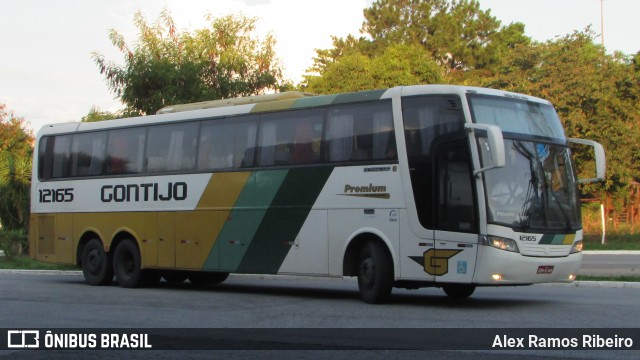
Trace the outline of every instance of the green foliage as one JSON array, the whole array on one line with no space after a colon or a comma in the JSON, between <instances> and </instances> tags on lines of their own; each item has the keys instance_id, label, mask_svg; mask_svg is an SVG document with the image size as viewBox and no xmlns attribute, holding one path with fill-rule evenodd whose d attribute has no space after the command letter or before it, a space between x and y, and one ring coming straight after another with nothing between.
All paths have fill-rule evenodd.
<instances>
[{"instance_id":1,"label":"green foliage","mask_svg":"<svg viewBox=\"0 0 640 360\"><path fill-rule=\"evenodd\" d=\"M612 232L608 232L605 237L605 244L601 243L602 235L600 234L585 234L584 240L585 250L633 250L637 251L640 250L640 236L637 234L628 234Z\"/></svg>"},{"instance_id":2,"label":"green foliage","mask_svg":"<svg viewBox=\"0 0 640 360\"><path fill-rule=\"evenodd\" d=\"M634 179L640 179L640 168L636 165L640 159L640 149L637 145L640 141L640 76L633 68L633 61L622 54L607 55L601 47L593 42L594 34L589 28L547 42L515 47L497 71L487 76L480 76L472 72L467 73L462 81L467 84L486 86L528 94L544 98L552 102L563 122L567 136L593 139L603 144L607 153L607 178L604 186L597 184L584 187L584 191L591 192L601 189L617 196L624 196L628 184ZM576 148L574 152L581 178L593 177L595 172L591 149Z\"/></svg>"},{"instance_id":3,"label":"green foliage","mask_svg":"<svg viewBox=\"0 0 640 360\"><path fill-rule=\"evenodd\" d=\"M26 129L25 119L15 116L12 112L8 111L5 104L0 104L0 153L7 152L14 154L19 157L23 157L30 156L32 151L33 135L31 132Z\"/></svg>"},{"instance_id":4,"label":"green foliage","mask_svg":"<svg viewBox=\"0 0 640 360\"><path fill-rule=\"evenodd\" d=\"M504 27L488 10L482 11L477 0L377 0L368 8L364 9L365 20L361 32L367 36L341 38L333 37L333 48L316 50L317 55L301 87L307 91L325 93L371 89L408 84L424 84L438 82L489 87L533 95L546 99L554 104L566 130L566 136L596 140L604 145L607 156L607 177L605 183L584 185L581 191L602 196L606 193L622 199L628 192L628 184L634 180L640 180L640 120L640 52L631 57L621 54L608 55L602 47L594 43L595 34L588 28L543 43L533 42L525 34L525 24L515 22ZM580 178L591 178L595 172L591 148L573 147Z\"/></svg>"},{"instance_id":5,"label":"green foliage","mask_svg":"<svg viewBox=\"0 0 640 360\"><path fill-rule=\"evenodd\" d=\"M18 256L24 255L28 253L28 239L26 233L22 230L10 230L0 229L0 249L4 252L5 256L8 260L12 260Z\"/></svg>"},{"instance_id":6,"label":"green foliage","mask_svg":"<svg viewBox=\"0 0 640 360\"><path fill-rule=\"evenodd\" d=\"M122 35L115 30L109 32L110 41L124 54L125 63L122 67L108 61L100 54L94 51L93 58L105 76L111 90L128 108L129 113L152 114L162 107L175 104L259 94L270 89L277 89L282 77L282 72L276 60L274 51L275 39L269 34L261 41L252 36L255 29L256 19L242 16L229 16L218 18L208 15L209 27L189 32L179 32L168 11L164 10L155 24L149 25L140 12L135 13L134 22L140 32L134 49L128 46Z\"/></svg>"},{"instance_id":7,"label":"green foliage","mask_svg":"<svg viewBox=\"0 0 640 360\"><path fill-rule=\"evenodd\" d=\"M81 122L95 122L107 120L118 119L139 116L140 114L138 110L133 110L129 108L115 112L103 111L93 105L87 115L81 118Z\"/></svg>"},{"instance_id":8,"label":"green foliage","mask_svg":"<svg viewBox=\"0 0 640 360\"><path fill-rule=\"evenodd\" d=\"M370 36L357 38L351 35L344 38L333 37L333 48L316 50L313 66L308 70L311 74L306 76L302 89L315 92L350 91L419 83L423 84L443 82L443 75L462 71L492 69L499 65L510 49L522 44L528 44L531 40L524 35L524 24L517 23L501 28L500 22L487 11L481 11L477 0L377 0L370 7L364 10L365 21L361 31Z\"/></svg>"},{"instance_id":9,"label":"green foliage","mask_svg":"<svg viewBox=\"0 0 640 360\"><path fill-rule=\"evenodd\" d=\"M82 117L81 122L93 122L116 119L122 117L117 113L113 113L106 111L102 111L98 108L94 106L90 110L86 116Z\"/></svg>"},{"instance_id":10,"label":"green foliage","mask_svg":"<svg viewBox=\"0 0 640 360\"><path fill-rule=\"evenodd\" d=\"M9 260L7 257L0 257L0 269L10 269L33 270L50 270L61 271L78 270L77 266L71 265L64 265L60 264L46 263L39 261L33 259L27 256L16 256Z\"/></svg>"},{"instance_id":11,"label":"green foliage","mask_svg":"<svg viewBox=\"0 0 640 360\"><path fill-rule=\"evenodd\" d=\"M25 231L28 227L30 204L31 160L32 153L33 135L25 129L24 120L6 111L6 107L0 103L0 224L4 229Z\"/></svg>"},{"instance_id":12,"label":"green foliage","mask_svg":"<svg viewBox=\"0 0 640 360\"><path fill-rule=\"evenodd\" d=\"M491 15L490 10L482 11L478 0L376 0L369 9L364 10L365 22L361 30L369 34L378 47L385 47L395 43L419 45L432 54L431 58L444 66L448 71L489 68L499 63L509 47L530 42L524 34L524 25L517 23L501 28L500 21Z\"/></svg>"},{"instance_id":13,"label":"green foliage","mask_svg":"<svg viewBox=\"0 0 640 360\"><path fill-rule=\"evenodd\" d=\"M385 88L402 85L438 83L442 81L442 70L435 62L427 60L429 54L419 46L398 44L389 46L376 56L370 57L358 51L351 51L347 54L342 56L339 61L328 63L321 76L305 75L306 83L302 90L317 93L328 93L347 92Z\"/></svg>"},{"instance_id":14,"label":"green foliage","mask_svg":"<svg viewBox=\"0 0 640 360\"><path fill-rule=\"evenodd\" d=\"M576 279L578 281L605 281L610 282L608 281L625 282L640 282L640 276L598 276L582 275L578 275Z\"/></svg>"}]
</instances>

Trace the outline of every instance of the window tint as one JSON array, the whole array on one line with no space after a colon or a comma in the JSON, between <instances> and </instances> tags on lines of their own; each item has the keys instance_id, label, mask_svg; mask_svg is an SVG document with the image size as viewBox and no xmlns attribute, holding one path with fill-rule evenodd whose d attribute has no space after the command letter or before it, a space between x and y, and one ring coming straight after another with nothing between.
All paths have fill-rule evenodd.
<instances>
[{"instance_id":1,"label":"window tint","mask_svg":"<svg viewBox=\"0 0 640 360\"><path fill-rule=\"evenodd\" d=\"M51 178L59 178L68 177L70 174L70 148L72 137L72 135L64 135L60 136L56 136L54 139L53 150L53 156L52 171Z\"/></svg>"},{"instance_id":2,"label":"window tint","mask_svg":"<svg viewBox=\"0 0 640 360\"><path fill-rule=\"evenodd\" d=\"M429 97L416 97L403 100L403 113L406 143L409 157L418 156L430 156L433 147L439 142L456 137L464 137L464 122L461 105L459 99L452 97L431 96Z\"/></svg>"},{"instance_id":3,"label":"window tint","mask_svg":"<svg viewBox=\"0 0 640 360\"><path fill-rule=\"evenodd\" d=\"M109 131L106 165L107 174L136 174L142 172L146 128L130 128L128 129L121 129Z\"/></svg>"},{"instance_id":4,"label":"window tint","mask_svg":"<svg viewBox=\"0 0 640 360\"><path fill-rule=\"evenodd\" d=\"M147 145L146 161L147 171L151 173L184 170L193 170L195 163L197 144L198 123L188 123L186 124L176 124L151 127L148 133L149 138Z\"/></svg>"},{"instance_id":5,"label":"window tint","mask_svg":"<svg viewBox=\"0 0 640 360\"><path fill-rule=\"evenodd\" d=\"M87 133L77 134L73 136L71 157L71 176L90 176L101 175L104 168L104 164L106 148L106 142L107 132L96 132L94 133Z\"/></svg>"},{"instance_id":6,"label":"window tint","mask_svg":"<svg viewBox=\"0 0 640 360\"><path fill-rule=\"evenodd\" d=\"M332 162L356 162L397 160L397 155L391 106L391 100L334 106L327 108L316 108L292 110L255 115L243 115L210 120L127 128L45 137L39 141L39 175L41 179L108 175L151 174L185 171L229 170L259 166L291 166Z\"/></svg>"},{"instance_id":7,"label":"window tint","mask_svg":"<svg viewBox=\"0 0 640 360\"><path fill-rule=\"evenodd\" d=\"M278 166L309 164L319 162L322 135L323 119L323 110L304 110L262 116L260 124L259 151L259 166Z\"/></svg>"},{"instance_id":8,"label":"window tint","mask_svg":"<svg viewBox=\"0 0 640 360\"><path fill-rule=\"evenodd\" d=\"M451 96L418 96L420 97L403 98L402 103L404 129L413 193L419 220L423 227L430 229L435 228L434 209L436 208L435 199L434 167L437 148L442 144L453 139L464 139L466 135L464 128L464 119L459 98Z\"/></svg>"},{"instance_id":9,"label":"window tint","mask_svg":"<svg viewBox=\"0 0 640 360\"><path fill-rule=\"evenodd\" d=\"M51 176L51 166L52 168L51 159L47 155L51 153L50 144L54 143L53 142L54 137L42 137L39 142L38 155L38 177L41 179L49 179Z\"/></svg>"},{"instance_id":10,"label":"window tint","mask_svg":"<svg viewBox=\"0 0 640 360\"><path fill-rule=\"evenodd\" d=\"M328 113L326 143L326 158L331 162L381 160L392 160L397 158L396 146L394 137L391 105L389 101L384 103L364 104L342 106L330 109Z\"/></svg>"},{"instance_id":11,"label":"window tint","mask_svg":"<svg viewBox=\"0 0 640 360\"><path fill-rule=\"evenodd\" d=\"M251 120L243 120L234 119L230 120L219 120L207 121L202 124L200 139L200 146L197 167L200 170L213 169L229 169L253 166L254 162L254 153L257 130L257 126L255 122Z\"/></svg>"},{"instance_id":12,"label":"window tint","mask_svg":"<svg viewBox=\"0 0 640 360\"><path fill-rule=\"evenodd\" d=\"M475 196L472 183L473 179L471 165L471 158L468 145L465 139L449 143L439 147L437 151L437 195L436 228L440 230L472 233L476 232L477 224L475 206Z\"/></svg>"}]
</instances>

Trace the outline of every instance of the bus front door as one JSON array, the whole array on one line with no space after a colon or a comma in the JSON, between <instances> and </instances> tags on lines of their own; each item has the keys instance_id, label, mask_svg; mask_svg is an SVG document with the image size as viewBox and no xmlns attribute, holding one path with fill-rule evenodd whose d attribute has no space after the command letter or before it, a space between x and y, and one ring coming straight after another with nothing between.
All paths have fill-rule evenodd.
<instances>
[{"instance_id":1,"label":"bus front door","mask_svg":"<svg viewBox=\"0 0 640 360\"><path fill-rule=\"evenodd\" d=\"M434 273L437 282L468 282L472 280L475 267L478 243L478 221L476 195L473 185L473 175L471 159L468 143L465 139L444 144L439 147L436 163L436 192L434 199L436 213L435 248L433 255Z\"/></svg>"}]
</instances>

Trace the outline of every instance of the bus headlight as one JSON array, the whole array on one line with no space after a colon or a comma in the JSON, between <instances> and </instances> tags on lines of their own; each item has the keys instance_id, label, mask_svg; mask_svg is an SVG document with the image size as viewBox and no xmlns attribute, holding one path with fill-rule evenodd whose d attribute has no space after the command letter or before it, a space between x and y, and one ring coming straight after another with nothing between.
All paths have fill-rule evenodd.
<instances>
[{"instance_id":1,"label":"bus headlight","mask_svg":"<svg viewBox=\"0 0 640 360\"><path fill-rule=\"evenodd\" d=\"M572 247L570 253L575 253L582 252L583 250L583 241L581 240L574 242Z\"/></svg>"},{"instance_id":2,"label":"bus headlight","mask_svg":"<svg viewBox=\"0 0 640 360\"><path fill-rule=\"evenodd\" d=\"M512 239L505 238L493 236L487 236L486 239L487 245L491 246L495 248L507 251L515 252L519 252L519 250L516 242Z\"/></svg>"}]
</instances>

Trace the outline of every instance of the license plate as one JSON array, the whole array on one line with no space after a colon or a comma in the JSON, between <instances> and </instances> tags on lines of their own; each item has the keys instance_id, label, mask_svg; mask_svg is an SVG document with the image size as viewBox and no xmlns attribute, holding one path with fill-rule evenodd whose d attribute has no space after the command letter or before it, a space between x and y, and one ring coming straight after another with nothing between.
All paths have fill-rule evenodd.
<instances>
[{"instance_id":1,"label":"license plate","mask_svg":"<svg viewBox=\"0 0 640 360\"><path fill-rule=\"evenodd\" d=\"M539 266L537 270L537 274L550 274L553 272L554 266L550 266L546 265L548 266Z\"/></svg>"}]
</instances>

